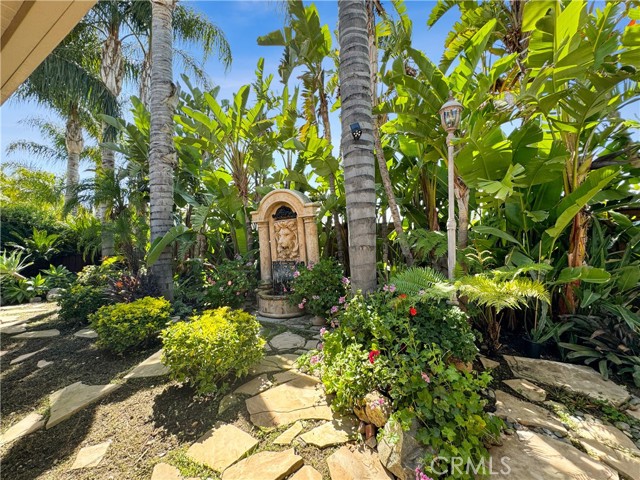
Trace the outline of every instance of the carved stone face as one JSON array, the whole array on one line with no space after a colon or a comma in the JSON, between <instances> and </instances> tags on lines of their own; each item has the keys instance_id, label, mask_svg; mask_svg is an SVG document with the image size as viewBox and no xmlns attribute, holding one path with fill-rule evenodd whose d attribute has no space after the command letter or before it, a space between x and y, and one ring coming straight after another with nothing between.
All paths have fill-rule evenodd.
<instances>
[{"instance_id":1,"label":"carved stone face","mask_svg":"<svg viewBox=\"0 0 640 480\"><path fill-rule=\"evenodd\" d=\"M297 228L297 221L293 219L274 222L274 227L277 255L279 259L294 259L298 258L299 250Z\"/></svg>"}]
</instances>

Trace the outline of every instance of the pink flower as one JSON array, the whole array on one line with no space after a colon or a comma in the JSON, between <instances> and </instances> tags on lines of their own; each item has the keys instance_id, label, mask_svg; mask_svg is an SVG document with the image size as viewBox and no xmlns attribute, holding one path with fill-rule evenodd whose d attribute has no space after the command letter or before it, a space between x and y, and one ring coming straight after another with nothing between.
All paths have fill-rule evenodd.
<instances>
[{"instance_id":1,"label":"pink flower","mask_svg":"<svg viewBox=\"0 0 640 480\"><path fill-rule=\"evenodd\" d=\"M317 364L320 360L320 357L318 355L314 355L310 357L310 363L313 365Z\"/></svg>"},{"instance_id":2,"label":"pink flower","mask_svg":"<svg viewBox=\"0 0 640 480\"><path fill-rule=\"evenodd\" d=\"M430 383L430 378L427 373L423 372L421 374L422 379L427 383Z\"/></svg>"},{"instance_id":3,"label":"pink flower","mask_svg":"<svg viewBox=\"0 0 640 480\"><path fill-rule=\"evenodd\" d=\"M383 287L383 291L386 292L390 291L389 290L389 286L385 284Z\"/></svg>"},{"instance_id":4,"label":"pink flower","mask_svg":"<svg viewBox=\"0 0 640 480\"><path fill-rule=\"evenodd\" d=\"M346 277L342 277L341 281L344 285L348 285L350 282L350 280Z\"/></svg>"},{"instance_id":5,"label":"pink flower","mask_svg":"<svg viewBox=\"0 0 640 480\"><path fill-rule=\"evenodd\" d=\"M336 306L332 306L330 312L333 314L337 312L339 308Z\"/></svg>"},{"instance_id":6,"label":"pink flower","mask_svg":"<svg viewBox=\"0 0 640 480\"><path fill-rule=\"evenodd\" d=\"M389 285L389 292L391 293L395 292L396 288L397 287L393 284Z\"/></svg>"},{"instance_id":7,"label":"pink flower","mask_svg":"<svg viewBox=\"0 0 640 480\"><path fill-rule=\"evenodd\" d=\"M309 271L313 270L314 266L315 265L311 262L309 262L309 264L307 266L307 270L309 270Z\"/></svg>"},{"instance_id":8,"label":"pink flower","mask_svg":"<svg viewBox=\"0 0 640 480\"><path fill-rule=\"evenodd\" d=\"M338 300L339 304L341 304L345 303L346 299L345 296L340 296Z\"/></svg>"},{"instance_id":9,"label":"pink flower","mask_svg":"<svg viewBox=\"0 0 640 480\"><path fill-rule=\"evenodd\" d=\"M300 272L296 270L295 272L294 270L293 277L296 278L300 276Z\"/></svg>"},{"instance_id":10,"label":"pink flower","mask_svg":"<svg viewBox=\"0 0 640 480\"><path fill-rule=\"evenodd\" d=\"M230 279L227 283L228 286L231 286L232 285L232 281Z\"/></svg>"},{"instance_id":11,"label":"pink flower","mask_svg":"<svg viewBox=\"0 0 640 480\"><path fill-rule=\"evenodd\" d=\"M302 302L298 304L298 308L300 309L304 309L305 307L304 302Z\"/></svg>"},{"instance_id":12,"label":"pink flower","mask_svg":"<svg viewBox=\"0 0 640 480\"><path fill-rule=\"evenodd\" d=\"M322 327L319 332L321 336L323 336L327 333L327 329L324 327Z\"/></svg>"},{"instance_id":13,"label":"pink flower","mask_svg":"<svg viewBox=\"0 0 640 480\"><path fill-rule=\"evenodd\" d=\"M324 344L322 343L318 343L317 348L318 350L322 351L324 347Z\"/></svg>"},{"instance_id":14,"label":"pink flower","mask_svg":"<svg viewBox=\"0 0 640 480\"><path fill-rule=\"evenodd\" d=\"M433 480L432 478L427 476L421 469L422 468L418 467L415 470L415 480Z\"/></svg>"}]
</instances>

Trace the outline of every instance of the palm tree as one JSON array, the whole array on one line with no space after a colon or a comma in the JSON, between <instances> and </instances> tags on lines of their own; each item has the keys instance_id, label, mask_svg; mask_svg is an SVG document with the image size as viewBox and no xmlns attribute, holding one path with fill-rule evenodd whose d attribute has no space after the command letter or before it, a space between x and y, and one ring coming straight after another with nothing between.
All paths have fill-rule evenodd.
<instances>
[{"instance_id":1,"label":"palm tree","mask_svg":"<svg viewBox=\"0 0 640 480\"><path fill-rule=\"evenodd\" d=\"M173 111L177 103L177 86L172 82L173 46L173 36L172 21L176 0L152 0L151 85L150 110L151 117L149 167L150 191L150 215L151 243L161 238L173 227L173 170L176 164L176 157L173 144L174 125L173 120ZM166 298L171 300L173 296L172 259L171 249L165 248L151 270L152 279Z\"/></svg>"},{"instance_id":2,"label":"palm tree","mask_svg":"<svg viewBox=\"0 0 640 480\"><path fill-rule=\"evenodd\" d=\"M34 100L53 109L66 120L65 142L67 153L67 170L65 199L70 201L79 178L79 160L84 148L83 127L89 127L94 121L94 114L105 113L116 117L119 112L117 100L98 76L95 68L99 54L99 44L97 36L84 25L80 24L71 33L35 70L17 92L17 99ZM43 125L44 130L52 129Z\"/></svg>"},{"instance_id":3,"label":"palm tree","mask_svg":"<svg viewBox=\"0 0 640 480\"><path fill-rule=\"evenodd\" d=\"M364 0L338 0L338 11L340 54L339 72L341 103L341 122L342 130L341 147L343 155L349 241L350 270L354 289L369 293L376 288L376 257L375 166L372 131L373 125L370 89L370 67L366 8ZM363 133L359 138L351 133L351 127L358 123Z\"/></svg>"},{"instance_id":4,"label":"palm tree","mask_svg":"<svg viewBox=\"0 0 640 480\"><path fill-rule=\"evenodd\" d=\"M47 144L26 140L18 140L10 143L5 150L8 156L18 152L22 152L45 161L57 163L66 161L67 165L65 181L65 203L71 201L79 181L79 165L81 161L88 160L95 164L99 161L99 152L96 146L85 148L82 129L83 125L77 110L71 112L65 128L37 117L24 120L19 123L37 128L42 138L47 141Z\"/></svg>"},{"instance_id":5,"label":"palm tree","mask_svg":"<svg viewBox=\"0 0 640 480\"><path fill-rule=\"evenodd\" d=\"M141 76L141 91L143 102L146 96L146 79L148 75L153 40L146 42L151 36L151 26L148 20L151 16L151 5L149 1L124 0L101 0L93 7L85 22L100 32L102 37L101 78L115 97L119 98L126 73L133 77ZM179 37L188 42L196 42L202 46L205 59L213 50L217 50L220 58L227 66L231 60L230 48L221 30L191 10L183 7L174 7L177 22L171 26ZM105 144L102 150L102 162L101 167L103 176L112 177L115 164L115 152ZM136 49L142 51L142 65L135 65L125 54L123 42L132 38ZM113 236L109 228L103 228L103 257L115 254ZM196 61L181 51L184 64L191 67L199 78L204 78L204 74ZM103 205L100 209L100 217L104 223L108 221L106 209ZM116 133L106 126L105 131L107 137ZM147 43L150 48L144 48Z\"/></svg>"}]
</instances>

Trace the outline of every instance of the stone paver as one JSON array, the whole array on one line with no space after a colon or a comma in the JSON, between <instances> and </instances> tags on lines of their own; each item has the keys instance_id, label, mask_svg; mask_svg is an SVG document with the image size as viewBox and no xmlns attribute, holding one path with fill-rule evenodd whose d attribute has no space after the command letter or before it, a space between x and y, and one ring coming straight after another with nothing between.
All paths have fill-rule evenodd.
<instances>
[{"instance_id":1,"label":"stone paver","mask_svg":"<svg viewBox=\"0 0 640 480\"><path fill-rule=\"evenodd\" d=\"M323 387L310 379L302 377L270 389L246 400L245 404L250 414L251 421L257 426L271 428L292 423L298 420L307 419L330 420L334 417L327 402Z\"/></svg>"},{"instance_id":2,"label":"stone paver","mask_svg":"<svg viewBox=\"0 0 640 480\"><path fill-rule=\"evenodd\" d=\"M630 439L621 431L615 427L606 425L598 424L592 421L587 420L580 423L575 431L577 435L583 448L606 464L630 478L636 479L640 479L640 450L635 446L634 442Z\"/></svg>"},{"instance_id":3,"label":"stone paver","mask_svg":"<svg viewBox=\"0 0 640 480\"><path fill-rule=\"evenodd\" d=\"M10 365L13 365L18 364L29 358L30 358L47 349L43 348L36 351L24 354L17 357L15 359L11 360Z\"/></svg>"},{"instance_id":4,"label":"stone paver","mask_svg":"<svg viewBox=\"0 0 640 480\"><path fill-rule=\"evenodd\" d=\"M190 446L186 453L189 458L197 462L205 465L218 472L222 472L240 459L258 444L257 440L247 433L232 425L223 425L208 432L196 442Z\"/></svg>"},{"instance_id":5,"label":"stone paver","mask_svg":"<svg viewBox=\"0 0 640 480\"><path fill-rule=\"evenodd\" d=\"M630 396L627 390L611 381L603 379L600 374L588 366L576 365L545 360L532 359L505 355L504 357L515 375L531 381L564 388L570 391L581 393L597 400L608 401L617 407L628 400Z\"/></svg>"},{"instance_id":6,"label":"stone paver","mask_svg":"<svg viewBox=\"0 0 640 480\"><path fill-rule=\"evenodd\" d=\"M24 323L14 324L0 327L0 333L3 334L11 335L25 332L26 331L26 327L25 322Z\"/></svg>"},{"instance_id":7,"label":"stone paver","mask_svg":"<svg viewBox=\"0 0 640 480\"><path fill-rule=\"evenodd\" d=\"M280 372L273 375L273 381L274 385L279 385L294 380L303 378L313 383L321 383L320 379L310 375L300 372L296 370L287 370L289 371Z\"/></svg>"},{"instance_id":8,"label":"stone paver","mask_svg":"<svg viewBox=\"0 0 640 480\"><path fill-rule=\"evenodd\" d=\"M500 366L500 363L483 356L479 356L479 360L485 370L491 370Z\"/></svg>"},{"instance_id":9,"label":"stone paver","mask_svg":"<svg viewBox=\"0 0 640 480\"><path fill-rule=\"evenodd\" d=\"M183 479L178 468L168 464L164 463L159 463L154 466L151 478L151 480L181 480Z\"/></svg>"},{"instance_id":10,"label":"stone paver","mask_svg":"<svg viewBox=\"0 0 640 480\"><path fill-rule=\"evenodd\" d=\"M504 419L509 419L526 426L544 428L557 432L564 436L568 432L561 422L554 414L543 408L533 404L521 400L500 390L496 390L496 415Z\"/></svg>"},{"instance_id":11,"label":"stone paver","mask_svg":"<svg viewBox=\"0 0 640 480\"><path fill-rule=\"evenodd\" d=\"M90 468L98 466L107 452L111 444L111 441L107 441L99 444L83 448L79 451L73 464L69 470L73 470L85 468Z\"/></svg>"},{"instance_id":12,"label":"stone paver","mask_svg":"<svg viewBox=\"0 0 640 480\"><path fill-rule=\"evenodd\" d=\"M122 385L113 384L101 385L86 385L81 382L76 382L50 395L50 417L47 423L46 428L48 429L67 419L77 412L94 402L103 398L117 389Z\"/></svg>"},{"instance_id":13,"label":"stone paver","mask_svg":"<svg viewBox=\"0 0 640 480\"><path fill-rule=\"evenodd\" d=\"M4 434L0 435L0 445L4 445L31 433L43 428L44 424L43 416L34 412L28 415L7 430Z\"/></svg>"},{"instance_id":14,"label":"stone paver","mask_svg":"<svg viewBox=\"0 0 640 480\"><path fill-rule=\"evenodd\" d=\"M0 358L4 356L5 354L9 353L9 350L3 350L1 351L0 352Z\"/></svg>"},{"instance_id":15,"label":"stone paver","mask_svg":"<svg viewBox=\"0 0 640 480\"><path fill-rule=\"evenodd\" d=\"M169 368L164 365L161 360L162 350L159 350L148 358L135 367L132 371L125 375L124 379L137 378L144 378L162 376L169 374Z\"/></svg>"},{"instance_id":16,"label":"stone paver","mask_svg":"<svg viewBox=\"0 0 640 480\"><path fill-rule=\"evenodd\" d=\"M288 370L294 367L298 356L294 354L284 354L282 355L273 355L264 357L259 364L251 369L249 373L251 375L255 375L265 373L275 372L284 370Z\"/></svg>"},{"instance_id":17,"label":"stone paver","mask_svg":"<svg viewBox=\"0 0 640 480\"><path fill-rule=\"evenodd\" d=\"M256 395L261 392L269 388L271 384L266 374L263 374L245 383L236 389L233 393L238 394L242 394L252 396Z\"/></svg>"},{"instance_id":18,"label":"stone paver","mask_svg":"<svg viewBox=\"0 0 640 480\"><path fill-rule=\"evenodd\" d=\"M294 350L300 348L304 346L306 341L302 336L295 334L291 332L284 332L272 338L269 343L274 349L279 350Z\"/></svg>"},{"instance_id":19,"label":"stone paver","mask_svg":"<svg viewBox=\"0 0 640 480\"><path fill-rule=\"evenodd\" d=\"M546 399L546 391L534 384L526 380L522 379L512 379L508 380L504 380L503 382L524 397L531 401L540 402L544 402Z\"/></svg>"},{"instance_id":20,"label":"stone paver","mask_svg":"<svg viewBox=\"0 0 640 480\"><path fill-rule=\"evenodd\" d=\"M264 451L251 456L241 461L225 470L222 476L222 480L282 480L301 468L304 462L302 457L295 454L294 449L290 449L280 452Z\"/></svg>"},{"instance_id":21,"label":"stone paver","mask_svg":"<svg viewBox=\"0 0 640 480\"><path fill-rule=\"evenodd\" d=\"M338 417L331 421L323 424L307 432L300 437L305 443L314 445L320 448L344 444L356 438L358 433L358 428L354 419L346 417Z\"/></svg>"},{"instance_id":22,"label":"stone paver","mask_svg":"<svg viewBox=\"0 0 640 480\"><path fill-rule=\"evenodd\" d=\"M304 347L305 350L312 350L316 349L319 342L318 340L314 339L307 341Z\"/></svg>"},{"instance_id":23,"label":"stone paver","mask_svg":"<svg viewBox=\"0 0 640 480\"><path fill-rule=\"evenodd\" d=\"M628 409L625 413L629 416L633 418L634 418L640 422L640 410L632 410Z\"/></svg>"},{"instance_id":24,"label":"stone paver","mask_svg":"<svg viewBox=\"0 0 640 480\"><path fill-rule=\"evenodd\" d=\"M42 369L40 368L44 368L54 363L55 362L44 360L40 360L37 364L37 368Z\"/></svg>"},{"instance_id":25,"label":"stone paver","mask_svg":"<svg viewBox=\"0 0 640 480\"><path fill-rule=\"evenodd\" d=\"M316 469L309 465L305 465L292 476L289 480L322 480L322 475Z\"/></svg>"},{"instance_id":26,"label":"stone paver","mask_svg":"<svg viewBox=\"0 0 640 480\"><path fill-rule=\"evenodd\" d=\"M304 427L300 421L297 421L290 427L275 439L273 443L277 445L290 445L294 438L301 433Z\"/></svg>"},{"instance_id":27,"label":"stone paver","mask_svg":"<svg viewBox=\"0 0 640 480\"><path fill-rule=\"evenodd\" d=\"M98 337L98 335L96 331L90 328L84 328L74 333L74 336L77 337L82 338L93 339Z\"/></svg>"},{"instance_id":28,"label":"stone paver","mask_svg":"<svg viewBox=\"0 0 640 480\"><path fill-rule=\"evenodd\" d=\"M492 480L616 480L620 477L615 471L568 444L544 435L540 435L530 431L518 431L516 435L511 435L503 437L503 445L490 450L493 468Z\"/></svg>"},{"instance_id":29,"label":"stone paver","mask_svg":"<svg viewBox=\"0 0 640 480\"><path fill-rule=\"evenodd\" d=\"M55 337L60 335L60 331L56 329L49 329L47 330L33 331L17 334L19 335L14 335L10 338L17 339L29 339L44 338Z\"/></svg>"},{"instance_id":30,"label":"stone paver","mask_svg":"<svg viewBox=\"0 0 640 480\"><path fill-rule=\"evenodd\" d=\"M383 467L376 453L362 446L357 448L353 447L343 446L327 458L330 474L332 480L393 480L393 476Z\"/></svg>"}]
</instances>

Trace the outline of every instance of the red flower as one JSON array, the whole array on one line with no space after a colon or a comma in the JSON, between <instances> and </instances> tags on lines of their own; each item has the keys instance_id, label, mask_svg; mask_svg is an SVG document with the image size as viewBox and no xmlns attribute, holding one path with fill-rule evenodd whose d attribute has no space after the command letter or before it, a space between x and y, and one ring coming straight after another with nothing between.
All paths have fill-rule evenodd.
<instances>
[{"instance_id":1,"label":"red flower","mask_svg":"<svg viewBox=\"0 0 640 480\"><path fill-rule=\"evenodd\" d=\"M418 312L417 311L414 307L410 307L409 312L410 315L413 316L417 315Z\"/></svg>"},{"instance_id":2,"label":"red flower","mask_svg":"<svg viewBox=\"0 0 640 480\"><path fill-rule=\"evenodd\" d=\"M401 299L405 299L407 296L408 295L403 293L399 295L400 300Z\"/></svg>"},{"instance_id":3,"label":"red flower","mask_svg":"<svg viewBox=\"0 0 640 480\"><path fill-rule=\"evenodd\" d=\"M378 350L373 350L369 352L369 357L368 355L369 361L372 365L373 364L375 360L376 357L380 355L380 351Z\"/></svg>"}]
</instances>

